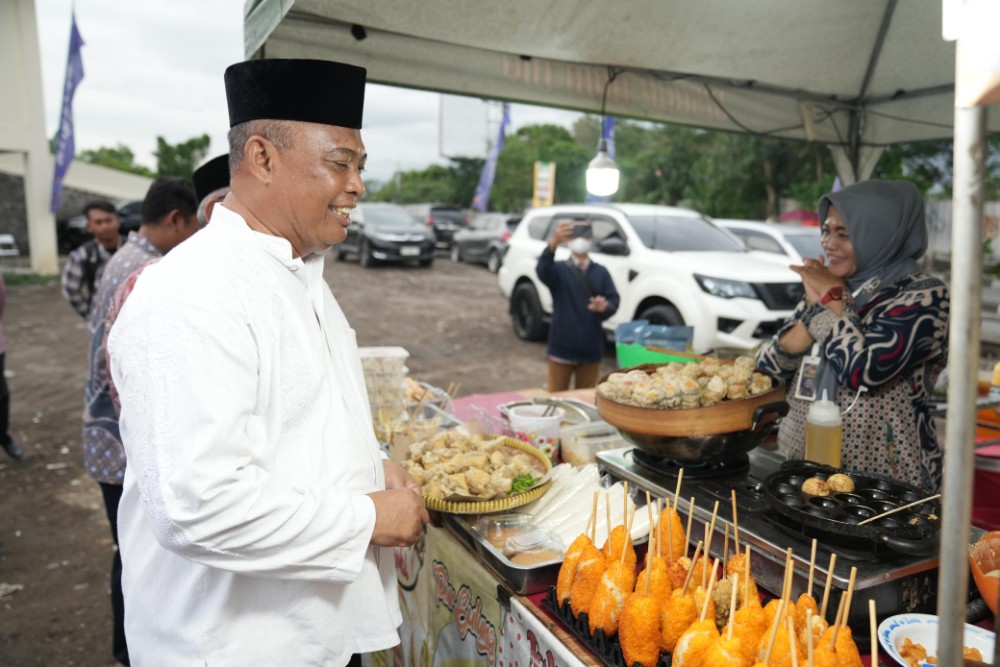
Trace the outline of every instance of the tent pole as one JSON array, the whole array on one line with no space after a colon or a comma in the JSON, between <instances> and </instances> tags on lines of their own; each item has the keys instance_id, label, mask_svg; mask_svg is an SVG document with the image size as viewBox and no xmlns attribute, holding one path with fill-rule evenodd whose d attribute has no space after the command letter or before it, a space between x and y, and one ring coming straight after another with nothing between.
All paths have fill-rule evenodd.
<instances>
[{"instance_id":1,"label":"tent pole","mask_svg":"<svg viewBox=\"0 0 1000 667\"><path fill-rule=\"evenodd\" d=\"M961 665L968 587L968 547L970 536L978 366L980 343L985 134L986 111L982 108L956 108L954 126L952 255L950 289L949 358L948 403L944 452L944 469L937 612L940 623L938 633L938 662L943 665Z\"/></svg>"}]
</instances>

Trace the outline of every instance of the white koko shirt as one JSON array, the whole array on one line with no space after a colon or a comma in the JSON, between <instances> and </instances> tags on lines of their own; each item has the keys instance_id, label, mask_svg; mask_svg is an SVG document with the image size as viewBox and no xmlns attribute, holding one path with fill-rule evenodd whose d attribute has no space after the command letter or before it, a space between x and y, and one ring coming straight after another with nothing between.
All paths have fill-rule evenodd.
<instances>
[{"instance_id":1,"label":"white koko shirt","mask_svg":"<svg viewBox=\"0 0 1000 667\"><path fill-rule=\"evenodd\" d=\"M294 259L288 241L252 231L238 214L217 205L211 223L142 274L110 333L111 370L123 404L120 422L128 463L118 516L127 636L132 665L235 665L345 665L351 654L395 646L400 619L392 550L369 545L375 519L374 503L364 494L385 488L382 458L372 427L355 335L323 279L323 256Z\"/></svg>"}]
</instances>

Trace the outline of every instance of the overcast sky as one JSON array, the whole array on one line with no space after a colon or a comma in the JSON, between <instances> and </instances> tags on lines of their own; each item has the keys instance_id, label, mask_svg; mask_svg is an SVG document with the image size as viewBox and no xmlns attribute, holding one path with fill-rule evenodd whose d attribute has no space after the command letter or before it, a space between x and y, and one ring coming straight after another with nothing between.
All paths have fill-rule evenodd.
<instances>
[{"instance_id":1,"label":"overcast sky","mask_svg":"<svg viewBox=\"0 0 1000 667\"><path fill-rule=\"evenodd\" d=\"M228 118L222 72L230 64L243 59L242 0L77 0L75 4L78 28L85 42L82 53L84 76L74 99L76 151L123 144L133 150L139 163L155 169L156 136L175 144L206 133L211 137L210 157L227 151ZM484 156L487 137L496 133L500 106L470 99L445 96L445 132L438 132L442 95L393 87L371 85L367 88L363 136L369 155L367 174L372 179L387 181L396 170L422 169L432 163L446 163L440 153ZM35 0L42 62L47 134L51 138L58 124L69 36L72 0ZM513 105L511 116L513 127L546 122L569 126L579 114L528 105Z\"/></svg>"}]
</instances>

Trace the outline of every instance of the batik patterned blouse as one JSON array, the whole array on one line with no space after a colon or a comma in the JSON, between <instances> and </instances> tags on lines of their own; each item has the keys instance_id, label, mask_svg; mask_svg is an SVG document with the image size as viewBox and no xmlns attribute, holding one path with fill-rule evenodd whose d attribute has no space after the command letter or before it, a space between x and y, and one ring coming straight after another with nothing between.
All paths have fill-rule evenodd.
<instances>
[{"instance_id":1,"label":"batik patterned blouse","mask_svg":"<svg viewBox=\"0 0 1000 667\"><path fill-rule=\"evenodd\" d=\"M871 286L878 291L859 308L851 295L845 292L843 316L803 300L784 327L757 352L757 367L786 379L790 411L779 427L778 448L787 458L804 458L805 422L810 402L793 397L803 355L788 354L777 342L798 320L804 322L813 338L821 343L821 354L839 382L835 400L843 414L864 386L867 390L843 418L842 467L849 469L885 475L933 491L941 486L942 458L928 401L938 375L946 363L949 302L948 289L938 278L916 273L888 287Z\"/></svg>"}]
</instances>

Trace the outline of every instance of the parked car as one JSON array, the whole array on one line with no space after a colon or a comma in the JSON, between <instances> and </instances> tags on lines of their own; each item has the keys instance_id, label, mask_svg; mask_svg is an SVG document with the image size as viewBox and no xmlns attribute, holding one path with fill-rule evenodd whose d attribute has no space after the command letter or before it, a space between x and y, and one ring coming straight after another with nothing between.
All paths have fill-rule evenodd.
<instances>
[{"instance_id":1,"label":"parked car","mask_svg":"<svg viewBox=\"0 0 1000 667\"><path fill-rule=\"evenodd\" d=\"M485 264L491 272L496 273L501 266L508 247L508 241L522 217L501 213L483 213L474 218L468 227L459 230L455 233L450 254L452 261Z\"/></svg>"},{"instance_id":2,"label":"parked car","mask_svg":"<svg viewBox=\"0 0 1000 667\"><path fill-rule=\"evenodd\" d=\"M94 236L86 229L87 221L86 216L82 215L77 215L61 221L57 221L56 226L57 246L59 254L67 254Z\"/></svg>"},{"instance_id":3,"label":"parked car","mask_svg":"<svg viewBox=\"0 0 1000 667\"><path fill-rule=\"evenodd\" d=\"M428 267L432 265L436 252L433 232L415 218L402 206L386 203L364 203L358 205L351 214L351 222L345 241L334 248L337 259L343 259L349 254L356 254L362 267L370 267L382 261L418 261L421 266Z\"/></svg>"},{"instance_id":4,"label":"parked car","mask_svg":"<svg viewBox=\"0 0 1000 667\"><path fill-rule=\"evenodd\" d=\"M0 257L15 257L20 255L20 251L15 238L13 234L0 234Z\"/></svg>"},{"instance_id":5,"label":"parked car","mask_svg":"<svg viewBox=\"0 0 1000 667\"><path fill-rule=\"evenodd\" d=\"M698 351L722 348L750 349L761 339L771 336L792 313L803 292L801 280L791 269L748 252L737 240L700 213L688 209L640 204L574 204L530 209L510 239L508 252L498 275L500 289L510 302L510 313L516 334L522 339L539 340L545 337L552 308L551 292L536 278L535 265L555 228L562 221L587 219L594 231L593 259L608 268L621 298L619 310L603 324L610 333L617 324L643 318L659 324L694 326L693 348ZM567 259L569 251L563 247L557 249L557 259Z\"/></svg>"},{"instance_id":6,"label":"parked car","mask_svg":"<svg viewBox=\"0 0 1000 667\"><path fill-rule=\"evenodd\" d=\"M722 219L715 219L716 223L733 234L750 250L788 256L790 264L801 264L804 258L815 258L823 253L820 241L821 233L819 227L790 223L770 223L758 221Z\"/></svg>"},{"instance_id":7,"label":"parked car","mask_svg":"<svg viewBox=\"0 0 1000 667\"><path fill-rule=\"evenodd\" d=\"M437 204L411 204L406 207L410 212L434 231L437 247L443 249L450 249L455 232L469 224L469 218L466 210L457 205Z\"/></svg>"},{"instance_id":8,"label":"parked car","mask_svg":"<svg viewBox=\"0 0 1000 667\"><path fill-rule=\"evenodd\" d=\"M118 203L117 209L120 220L120 233L127 236L129 232L138 230L142 221L142 208L143 200L125 200Z\"/></svg>"}]
</instances>

